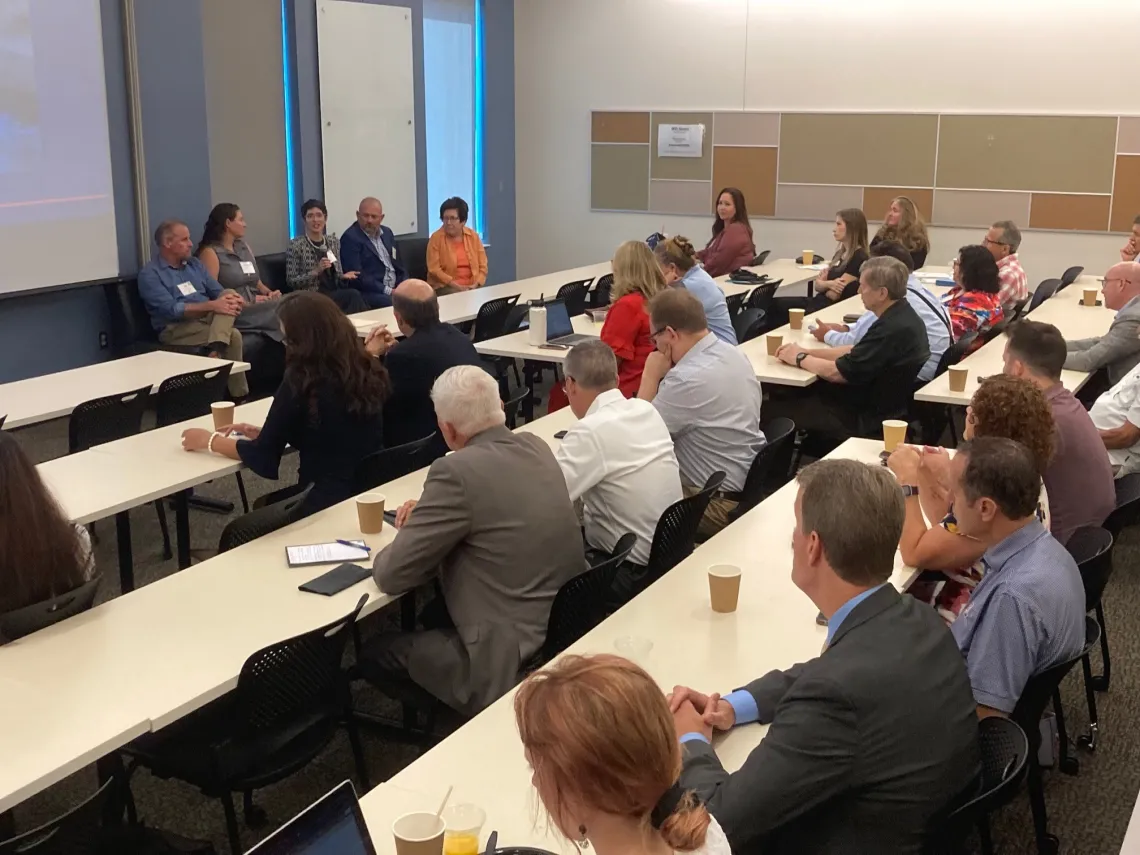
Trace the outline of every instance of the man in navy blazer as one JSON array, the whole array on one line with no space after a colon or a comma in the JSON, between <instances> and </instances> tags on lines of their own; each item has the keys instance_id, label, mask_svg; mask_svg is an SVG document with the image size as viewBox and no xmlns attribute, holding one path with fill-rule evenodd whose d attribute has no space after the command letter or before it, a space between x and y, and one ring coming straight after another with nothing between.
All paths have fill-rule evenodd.
<instances>
[{"instance_id":1,"label":"man in navy blazer","mask_svg":"<svg viewBox=\"0 0 1140 855\"><path fill-rule=\"evenodd\" d=\"M354 284L371 309L391 306L391 293L406 277L405 271L396 256L393 231L382 225L384 214L382 205L377 198L367 197L361 201L357 213L357 222L348 228L340 237L342 267L345 273L356 271L359 275Z\"/></svg>"}]
</instances>

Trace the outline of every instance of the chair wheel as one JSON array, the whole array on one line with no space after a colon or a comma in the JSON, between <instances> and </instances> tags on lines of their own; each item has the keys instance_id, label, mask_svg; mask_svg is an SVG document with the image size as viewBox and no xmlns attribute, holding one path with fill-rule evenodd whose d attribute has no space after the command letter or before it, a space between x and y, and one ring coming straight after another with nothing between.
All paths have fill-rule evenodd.
<instances>
[{"instance_id":1,"label":"chair wheel","mask_svg":"<svg viewBox=\"0 0 1140 855\"><path fill-rule=\"evenodd\" d=\"M1059 766L1060 770L1064 773L1071 776L1075 776L1079 774L1079 761L1074 757L1070 756L1061 759Z\"/></svg>"},{"instance_id":2,"label":"chair wheel","mask_svg":"<svg viewBox=\"0 0 1140 855\"><path fill-rule=\"evenodd\" d=\"M1058 855L1059 851L1059 839L1056 835L1048 834L1045 837L1044 844L1041 848L1040 855Z\"/></svg>"},{"instance_id":3,"label":"chair wheel","mask_svg":"<svg viewBox=\"0 0 1140 855\"><path fill-rule=\"evenodd\" d=\"M1096 748L1096 741L1091 737L1086 735L1078 736L1077 744L1080 748L1088 752L1095 752Z\"/></svg>"},{"instance_id":4,"label":"chair wheel","mask_svg":"<svg viewBox=\"0 0 1140 855\"><path fill-rule=\"evenodd\" d=\"M254 830L264 827L268 821L267 813L264 809L256 805L251 805L249 808L243 811L244 820L247 827Z\"/></svg>"},{"instance_id":5,"label":"chair wheel","mask_svg":"<svg viewBox=\"0 0 1140 855\"><path fill-rule=\"evenodd\" d=\"M1096 692L1107 692L1109 688L1109 680L1103 675L1092 676L1091 685Z\"/></svg>"}]
</instances>

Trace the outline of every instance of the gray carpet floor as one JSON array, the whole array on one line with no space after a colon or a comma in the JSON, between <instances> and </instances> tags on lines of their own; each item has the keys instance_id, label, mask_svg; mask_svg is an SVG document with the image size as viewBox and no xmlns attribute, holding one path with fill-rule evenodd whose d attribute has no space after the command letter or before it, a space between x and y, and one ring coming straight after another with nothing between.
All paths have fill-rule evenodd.
<instances>
[{"instance_id":1,"label":"gray carpet floor","mask_svg":"<svg viewBox=\"0 0 1140 855\"><path fill-rule=\"evenodd\" d=\"M1081 772L1073 778L1053 769L1044 773L1051 831L1061 838L1061 851L1078 855L1106 855L1118 852L1140 787L1140 737L1132 718L1140 703L1140 633L1128 616L1140 613L1140 579L1134 570L1140 553L1140 529L1124 532L1115 551L1115 569L1104 598L1112 658L1111 691L1098 696L1100 737L1096 753L1077 752ZM140 769L131 781L140 816L146 823L191 838L212 840L219 853L228 852L222 807L181 782L157 779ZM312 764L288 780L258 792L254 801L268 813L267 823L259 829L243 828L243 844L247 848L354 772L347 740L342 735ZM131 511L136 583L141 586L177 571L175 561L163 561L161 537L152 507ZM96 787L94 768L83 770L29 800L15 810L17 829L25 829L68 808ZM1035 853L1028 802L1024 793L993 819L993 830L998 853ZM384 780L415 759L418 749L364 732L363 739L372 785ZM66 421L62 420L18 431L15 435L37 463L66 454ZM98 602L120 595L113 521L97 523L96 561L104 576ZM1070 736L1082 734L1088 720L1079 667L1067 678L1062 690ZM215 550L221 530L231 517L191 511L192 547L203 555ZM268 482L248 472L244 475L251 500L295 479L295 460L285 463L280 482ZM396 708L376 692L361 687L354 698L360 708L395 716ZM200 494L234 502L240 510L235 478L228 477L199 488ZM392 609L371 617L364 628L366 635L397 622Z\"/></svg>"}]
</instances>

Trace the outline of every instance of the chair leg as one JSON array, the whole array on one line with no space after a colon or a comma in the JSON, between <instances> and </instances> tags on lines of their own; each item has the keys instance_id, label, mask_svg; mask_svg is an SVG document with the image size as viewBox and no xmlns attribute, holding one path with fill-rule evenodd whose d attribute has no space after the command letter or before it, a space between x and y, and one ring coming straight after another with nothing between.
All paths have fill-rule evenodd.
<instances>
[{"instance_id":1,"label":"chair leg","mask_svg":"<svg viewBox=\"0 0 1140 855\"><path fill-rule=\"evenodd\" d=\"M1058 733L1059 753L1059 761L1058 766L1063 773L1074 776L1079 774L1079 761L1070 754L1070 743L1068 738L1059 688L1053 692L1052 704Z\"/></svg>"},{"instance_id":2,"label":"chair leg","mask_svg":"<svg viewBox=\"0 0 1140 855\"><path fill-rule=\"evenodd\" d=\"M984 816L977 821L977 828L982 855L994 855L994 849L988 821L988 817Z\"/></svg>"},{"instance_id":3,"label":"chair leg","mask_svg":"<svg viewBox=\"0 0 1140 855\"><path fill-rule=\"evenodd\" d=\"M353 755L356 771L361 788L361 792L365 792L371 789L368 771L357 724L350 713L345 719L345 726Z\"/></svg>"},{"instance_id":4,"label":"chair leg","mask_svg":"<svg viewBox=\"0 0 1140 855\"><path fill-rule=\"evenodd\" d=\"M1059 848L1059 841L1057 837L1048 833L1047 826L1047 815L1043 789L1042 772L1036 760L1036 754L1029 756L1028 788L1036 842L1039 855L1057 855Z\"/></svg>"},{"instance_id":5,"label":"chair leg","mask_svg":"<svg viewBox=\"0 0 1140 855\"><path fill-rule=\"evenodd\" d=\"M237 820L232 794L228 791L219 797L223 805L226 820L227 832L232 855L239 855L243 852L240 835L240 831Z\"/></svg>"},{"instance_id":6,"label":"chair leg","mask_svg":"<svg viewBox=\"0 0 1140 855\"><path fill-rule=\"evenodd\" d=\"M235 475L240 496L243 508L243 513L250 513L250 508L242 474L239 470Z\"/></svg>"},{"instance_id":7,"label":"chair leg","mask_svg":"<svg viewBox=\"0 0 1140 855\"><path fill-rule=\"evenodd\" d=\"M1083 681L1088 709L1089 723L1087 734L1077 738L1078 745L1088 751L1095 751L1098 734L1098 717L1096 699L1093 683L1090 655L1087 651L1082 658Z\"/></svg>"},{"instance_id":8,"label":"chair leg","mask_svg":"<svg viewBox=\"0 0 1140 855\"><path fill-rule=\"evenodd\" d=\"M164 507L161 499L153 503L155 508L157 517L163 540L163 560L169 560L173 557L173 553L168 525Z\"/></svg>"},{"instance_id":9,"label":"chair leg","mask_svg":"<svg viewBox=\"0 0 1140 855\"><path fill-rule=\"evenodd\" d=\"M1103 674L1092 677L1092 684L1095 691L1106 692L1109 688L1111 672L1111 665L1107 635L1107 630L1102 603L1098 603L1096 609L1097 620L1100 626L1100 642Z\"/></svg>"},{"instance_id":10,"label":"chair leg","mask_svg":"<svg viewBox=\"0 0 1140 855\"><path fill-rule=\"evenodd\" d=\"M117 542L119 558L121 593L133 592L135 585L133 570L133 554L129 515L129 511L123 511L115 514Z\"/></svg>"},{"instance_id":11,"label":"chair leg","mask_svg":"<svg viewBox=\"0 0 1140 855\"><path fill-rule=\"evenodd\" d=\"M268 820L267 813L260 807L254 804L253 799L253 792L251 789L243 790L243 818L247 827L253 829L264 827Z\"/></svg>"}]
</instances>

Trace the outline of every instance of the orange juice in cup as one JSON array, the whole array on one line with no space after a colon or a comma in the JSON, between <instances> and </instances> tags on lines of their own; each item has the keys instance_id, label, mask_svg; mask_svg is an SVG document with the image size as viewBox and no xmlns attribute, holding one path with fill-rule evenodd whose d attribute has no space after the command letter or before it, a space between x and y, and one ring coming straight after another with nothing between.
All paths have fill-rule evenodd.
<instances>
[{"instance_id":1,"label":"orange juice in cup","mask_svg":"<svg viewBox=\"0 0 1140 855\"><path fill-rule=\"evenodd\" d=\"M480 851L479 836L486 817L484 810L474 804L458 804L445 809L442 815L445 825L443 845L443 855L479 855Z\"/></svg>"}]
</instances>

